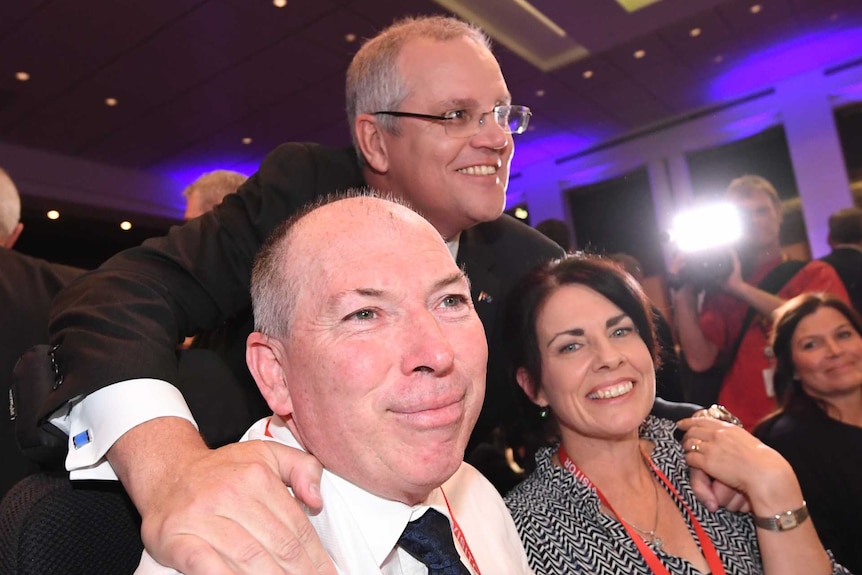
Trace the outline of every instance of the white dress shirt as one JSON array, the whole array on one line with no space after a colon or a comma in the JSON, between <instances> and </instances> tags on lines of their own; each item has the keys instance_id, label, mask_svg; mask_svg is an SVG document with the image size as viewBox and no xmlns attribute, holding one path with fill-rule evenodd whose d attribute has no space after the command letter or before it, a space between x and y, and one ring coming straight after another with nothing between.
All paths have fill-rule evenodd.
<instances>
[{"instance_id":1,"label":"white dress shirt","mask_svg":"<svg viewBox=\"0 0 862 575\"><path fill-rule=\"evenodd\" d=\"M428 569L396 544L407 523L419 517L432 507L451 520L453 516L462 530L468 546L482 575L509 575L532 574L518 534L509 513L497 491L481 474L468 464L462 463L457 472L439 488L435 489L422 504L411 506L378 497L324 469L321 481L322 512L308 517L340 574L425 575ZM261 439L273 440L298 449L303 449L277 415L258 421L241 440ZM168 575L178 572L158 564L145 551L135 575ZM474 575L478 575L466 557L464 549L455 542L463 563Z\"/></svg>"}]
</instances>

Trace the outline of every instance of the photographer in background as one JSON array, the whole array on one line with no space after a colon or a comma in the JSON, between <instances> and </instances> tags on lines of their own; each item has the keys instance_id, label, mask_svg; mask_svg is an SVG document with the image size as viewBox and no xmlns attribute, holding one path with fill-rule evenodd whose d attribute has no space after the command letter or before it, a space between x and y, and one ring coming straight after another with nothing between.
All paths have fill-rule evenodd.
<instances>
[{"instance_id":1,"label":"photographer in background","mask_svg":"<svg viewBox=\"0 0 862 575\"><path fill-rule=\"evenodd\" d=\"M707 274L707 267L697 254L686 254L675 259L672 272L677 276L671 280L675 318L680 343L685 360L693 374L688 400L707 405L716 401L724 405L750 429L776 407L772 382L773 361L768 339L772 312L786 300L805 292L827 292L847 301L847 292L833 268L819 261L806 263L783 259L779 238L783 210L776 189L763 177L748 175L732 180L724 197L737 208L742 219L742 237L730 252L727 264L714 266L720 274ZM698 310L698 296L702 290L705 296Z\"/></svg>"}]
</instances>

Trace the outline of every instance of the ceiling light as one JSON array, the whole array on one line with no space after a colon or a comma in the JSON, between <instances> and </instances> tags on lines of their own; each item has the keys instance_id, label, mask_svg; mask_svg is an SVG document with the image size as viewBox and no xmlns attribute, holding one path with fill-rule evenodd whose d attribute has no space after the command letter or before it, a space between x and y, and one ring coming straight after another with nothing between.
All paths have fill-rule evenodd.
<instances>
[{"instance_id":1,"label":"ceiling light","mask_svg":"<svg viewBox=\"0 0 862 575\"><path fill-rule=\"evenodd\" d=\"M128 231L132 229L132 223L128 221L122 221L120 224L120 228L124 231Z\"/></svg>"},{"instance_id":2,"label":"ceiling light","mask_svg":"<svg viewBox=\"0 0 862 575\"><path fill-rule=\"evenodd\" d=\"M830 15L829 19L832 21L837 21L839 17L838 13L834 13Z\"/></svg>"},{"instance_id":3,"label":"ceiling light","mask_svg":"<svg viewBox=\"0 0 862 575\"><path fill-rule=\"evenodd\" d=\"M112 97L109 97L105 99L105 104L110 107L114 107L118 105L118 101L117 99Z\"/></svg>"},{"instance_id":4,"label":"ceiling light","mask_svg":"<svg viewBox=\"0 0 862 575\"><path fill-rule=\"evenodd\" d=\"M287 0L273 0L273 5L279 8L284 8L287 4Z\"/></svg>"},{"instance_id":5,"label":"ceiling light","mask_svg":"<svg viewBox=\"0 0 862 575\"><path fill-rule=\"evenodd\" d=\"M521 207L519 207L514 210L514 216L518 219L523 220L527 219L528 215L529 215L527 210Z\"/></svg>"},{"instance_id":6,"label":"ceiling light","mask_svg":"<svg viewBox=\"0 0 862 575\"><path fill-rule=\"evenodd\" d=\"M540 89L536 91L535 94L537 97L542 97L545 95L545 91L542 89Z\"/></svg>"},{"instance_id":7,"label":"ceiling light","mask_svg":"<svg viewBox=\"0 0 862 575\"><path fill-rule=\"evenodd\" d=\"M583 78L585 79L589 79L593 77L594 73L592 70L585 70L582 75Z\"/></svg>"},{"instance_id":8,"label":"ceiling light","mask_svg":"<svg viewBox=\"0 0 862 575\"><path fill-rule=\"evenodd\" d=\"M245 145L250 145L252 142L253 141L251 137L245 137L240 141Z\"/></svg>"},{"instance_id":9,"label":"ceiling light","mask_svg":"<svg viewBox=\"0 0 862 575\"><path fill-rule=\"evenodd\" d=\"M19 81L24 82L28 81L30 78L30 74L24 71L20 71L15 74L15 78Z\"/></svg>"},{"instance_id":10,"label":"ceiling light","mask_svg":"<svg viewBox=\"0 0 862 575\"><path fill-rule=\"evenodd\" d=\"M499 45L505 46L510 50L544 72L549 72L573 63L589 55L588 50L577 42L559 25L527 0L434 0L436 4L457 15L462 19L478 25Z\"/></svg>"},{"instance_id":11,"label":"ceiling light","mask_svg":"<svg viewBox=\"0 0 862 575\"><path fill-rule=\"evenodd\" d=\"M645 57L645 51L641 49L635 51L633 55L635 59L641 59Z\"/></svg>"},{"instance_id":12,"label":"ceiling light","mask_svg":"<svg viewBox=\"0 0 862 575\"><path fill-rule=\"evenodd\" d=\"M628 12L631 13L641 9L655 3L660 0L616 0L619 5Z\"/></svg>"},{"instance_id":13,"label":"ceiling light","mask_svg":"<svg viewBox=\"0 0 862 575\"><path fill-rule=\"evenodd\" d=\"M753 4L749 9L750 13L753 14L757 14L761 12L762 8L763 7L759 4Z\"/></svg>"},{"instance_id":14,"label":"ceiling light","mask_svg":"<svg viewBox=\"0 0 862 575\"><path fill-rule=\"evenodd\" d=\"M724 60L724 56L720 54L713 58L713 60L716 64L720 63Z\"/></svg>"},{"instance_id":15,"label":"ceiling light","mask_svg":"<svg viewBox=\"0 0 862 575\"><path fill-rule=\"evenodd\" d=\"M690 30L689 35L694 38L700 36L702 32L703 31L699 28L694 28Z\"/></svg>"},{"instance_id":16,"label":"ceiling light","mask_svg":"<svg viewBox=\"0 0 862 575\"><path fill-rule=\"evenodd\" d=\"M346 42L350 43L355 42L357 38L356 34L352 33L349 33L344 36Z\"/></svg>"},{"instance_id":17,"label":"ceiling light","mask_svg":"<svg viewBox=\"0 0 862 575\"><path fill-rule=\"evenodd\" d=\"M51 210L49 211L46 214L49 220L55 220L59 219L60 215L59 211L55 210Z\"/></svg>"}]
</instances>

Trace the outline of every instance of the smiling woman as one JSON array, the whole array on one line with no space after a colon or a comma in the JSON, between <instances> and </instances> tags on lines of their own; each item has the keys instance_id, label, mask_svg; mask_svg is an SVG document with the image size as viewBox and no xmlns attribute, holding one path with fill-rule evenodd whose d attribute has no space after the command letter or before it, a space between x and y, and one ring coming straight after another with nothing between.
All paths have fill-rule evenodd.
<instances>
[{"instance_id":1,"label":"smiling woman","mask_svg":"<svg viewBox=\"0 0 862 575\"><path fill-rule=\"evenodd\" d=\"M773 337L776 365L775 382L781 408L754 430L755 434L786 457L796 471L821 539L834 552L836 559L853 571L862 573L862 531L858 519L862 513L862 487L858 479L862 469L862 318L842 301L824 294L804 294L789 301L778 310Z\"/></svg>"},{"instance_id":2,"label":"smiling woman","mask_svg":"<svg viewBox=\"0 0 862 575\"><path fill-rule=\"evenodd\" d=\"M612 262L593 256L578 255L539 267L516 286L508 301L505 335L518 383L527 398L555 423L560 441L536 453L536 471L505 498L533 568L538 573L639 574L804 574L848 572L831 560L819 541L791 466L776 451L767 448L741 427L705 417L674 422L648 416L655 396L655 360L658 352L649 303L637 281ZM700 469L746 496L755 516L721 509L710 511L693 496L689 467ZM673 437L677 427L686 433L681 446Z\"/></svg>"}]
</instances>

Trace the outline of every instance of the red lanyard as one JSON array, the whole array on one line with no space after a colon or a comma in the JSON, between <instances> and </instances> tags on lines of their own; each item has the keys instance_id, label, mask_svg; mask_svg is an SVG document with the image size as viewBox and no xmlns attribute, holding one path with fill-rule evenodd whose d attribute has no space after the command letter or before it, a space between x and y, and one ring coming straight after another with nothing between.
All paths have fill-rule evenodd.
<instances>
[{"instance_id":1,"label":"red lanyard","mask_svg":"<svg viewBox=\"0 0 862 575\"><path fill-rule=\"evenodd\" d=\"M481 573L464 535L462 530L455 517L445 493L441 486L440 490L443 496L451 519L453 534L456 540L461 547L466 557L477 575L481 575ZM271 418L267 420L264 432L264 436L273 437L269 429Z\"/></svg>"},{"instance_id":2,"label":"red lanyard","mask_svg":"<svg viewBox=\"0 0 862 575\"><path fill-rule=\"evenodd\" d=\"M444 498L452 523L452 528L454 537L461 547L465 555L476 574L477 575L481 575L481 573L464 535L452 511L445 493L441 486L440 490Z\"/></svg>"},{"instance_id":3,"label":"red lanyard","mask_svg":"<svg viewBox=\"0 0 862 575\"><path fill-rule=\"evenodd\" d=\"M558 457L564 468L571 472L576 478L589 488L594 489L602 504L610 510L617 518L635 544L648 566L655 575L671 575L655 553L634 530L613 508L603 494L582 471L580 471L569 457L561 444L558 451ZM671 492L678 502L682 504L689 517L712 575L725 575L725 571L715 548L705 531L677 490L641 448L641 453L652 470Z\"/></svg>"}]
</instances>

